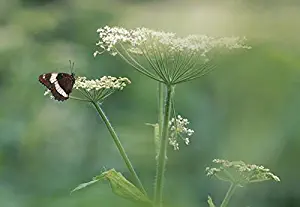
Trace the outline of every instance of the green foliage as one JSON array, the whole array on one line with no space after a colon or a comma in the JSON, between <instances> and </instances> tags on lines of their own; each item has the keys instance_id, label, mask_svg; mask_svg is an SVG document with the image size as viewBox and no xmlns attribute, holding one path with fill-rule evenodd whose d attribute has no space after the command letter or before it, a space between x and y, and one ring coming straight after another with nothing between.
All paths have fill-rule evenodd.
<instances>
[{"instance_id":1,"label":"green foliage","mask_svg":"<svg viewBox=\"0 0 300 207\"><path fill-rule=\"evenodd\" d=\"M156 157L157 158L160 148L160 142L159 129L159 125L158 123L154 124L151 124L147 123L146 125L152 126L153 128L153 138L155 147Z\"/></svg>"},{"instance_id":2,"label":"green foliage","mask_svg":"<svg viewBox=\"0 0 300 207\"><path fill-rule=\"evenodd\" d=\"M135 202L142 203L150 204L151 203L150 199L135 186L125 178L122 174L118 172L114 169L110 169L110 170L104 172L100 175L94 177L92 181L78 185L72 192L78 191L90 186L102 180L108 180L113 193L121 197Z\"/></svg>"},{"instance_id":3,"label":"green foliage","mask_svg":"<svg viewBox=\"0 0 300 207\"><path fill-rule=\"evenodd\" d=\"M76 191L82 190L84 188L89 187L89 186L94 184L101 180L102 179L96 178L92 179L94 180L88 182L79 184L76 188L75 188L70 192L72 193Z\"/></svg>"},{"instance_id":4,"label":"green foliage","mask_svg":"<svg viewBox=\"0 0 300 207\"><path fill-rule=\"evenodd\" d=\"M216 207L213 202L212 198L209 196L208 195L208 199L207 202L209 206L210 207Z\"/></svg>"}]
</instances>

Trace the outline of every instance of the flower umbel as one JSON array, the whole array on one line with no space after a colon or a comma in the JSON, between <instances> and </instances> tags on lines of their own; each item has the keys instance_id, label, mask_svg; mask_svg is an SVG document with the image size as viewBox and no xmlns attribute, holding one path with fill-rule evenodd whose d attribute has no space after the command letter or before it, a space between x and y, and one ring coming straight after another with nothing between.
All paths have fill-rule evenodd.
<instances>
[{"instance_id":1,"label":"flower umbel","mask_svg":"<svg viewBox=\"0 0 300 207\"><path fill-rule=\"evenodd\" d=\"M96 45L100 48L94 53L94 56L107 52L113 55L118 55L137 70L147 76L153 79L170 85L174 85L179 83L188 81L199 77L205 74L215 66L209 63L209 52L218 48L224 48L229 50L241 48L244 49L250 49L250 47L244 44L245 38L231 37L216 38L203 35L190 35L186 37L180 37L173 33L152 30L147 28L138 28L129 30L119 27L112 27L106 26L97 30L99 34L99 40Z\"/></svg>"},{"instance_id":2,"label":"flower umbel","mask_svg":"<svg viewBox=\"0 0 300 207\"><path fill-rule=\"evenodd\" d=\"M118 90L123 90L124 87L131 83L129 79L124 77L120 77L118 78L110 76L104 76L99 79L89 80L85 77L77 77L73 88L79 91L89 100L95 101L96 102L100 102L113 93Z\"/></svg>"},{"instance_id":3,"label":"flower umbel","mask_svg":"<svg viewBox=\"0 0 300 207\"><path fill-rule=\"evenodd\" d=\"M194 132L195 131L186 127L189 123L188 119L182 118L179 114L176 119L174 118L171 119L169 123L170 127L169 142L170 145L173 146L174 150L179 150L179 147L178 138L181 138L187 146L188 144L189 146L190 140L189 138Z\"/></svg>"},{"instance_id":4,"label":"flower umbel","mask_svg":"<svg viewBox=\"0 0 300 207\"><path fill-rule=\"evenodd\" d=\"M280 180L279 177L275 175L268 169L263 166L261 166L253 164L247 164L242 161L231 161L219 159L214 159L213 162L214 163L218 165L218 167L208 167L206 168L207 176L215 176L219 179L225 181L226 181L237 184L240 186L244 186L247 184L257 182L261 182L269 180L273 180L277 182L281 181Z\"/></svg>"},{"instance_id":5,"label":"flower umbel","mask_svg":"<svg viewBox=\"0 0 300 207\"><path fill-rule=\"evenodd\" d=\"M131 83L129 79L125 77L120 77L118 78L110 76L104 76L99 79L89 80L85 77L76 77L75 83L73 87L73 91L74 89L80 92L86 99L83 99L71 96L69 97L78 100L88 101L101 102L110 95L114 93L115 91L120 90L124 90L122 89ZM51 94L50 90L46 90L44 94L45 96L50 94L50 98L54 98Z\"/></svg>"}]
</instances>

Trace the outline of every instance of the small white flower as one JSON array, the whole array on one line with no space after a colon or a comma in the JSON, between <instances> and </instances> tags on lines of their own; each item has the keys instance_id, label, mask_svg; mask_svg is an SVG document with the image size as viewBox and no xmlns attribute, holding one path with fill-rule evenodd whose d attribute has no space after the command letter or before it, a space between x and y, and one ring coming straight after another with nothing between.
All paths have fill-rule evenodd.
<instances>
[{"instance_id":1,"label":"small white flower","mask_svg":"<svg viewBox=\"0 0 300 207\"><path fill-rule=\"evenodd\" d=\"M220 166L218 168L214 167L210 168L211 167L207 167L206 170L208 176L212 176L215 175L218 179L228 181L235 183L237 183L241 186L243 186L250 183L259 182L270 180L273 180L278 182L280 181L279 177L270 172L270 170L260 165L260 166L253 164L247 164L242 161L231 161L219 159L214 159L212 162Z\"/></svg>"},{"instance_id":2,"label":"small white flower","mask_svg":"<svg viewBox=\"0 0 300 207\"><path fill-rule=\"evenodd\" d=\"M244 44L246 38L234 37L224 37L220 38L210 37L206 35L191 35L184 37L180 37L173 33L153 30L146 28L137 28L129 30L121 27L112 27L106 26L97 30L99 36L99 40L95 45L99 48L94 52L94 56L107 52L114 56L118 54L122 58L141 73L155 80L173 85L200 77L214 67L207 64L210 59L209 52L215 49L221 49L223 48L229 50L242 48L243 49L248 49L252 48Z\"/></svg>"},{"instance_id":3,"label":"small white flower","mask_svg":"<svg viewBox=\"0 0 300 207\"><path fill-rule=\"evenodd\" d=\"M44 96L46 96L52 92L48 89L44 92Z\"/></svg>"},{"instance_id":4,"label":"small white flower","mask_svg":"<svg viewBox=\"0 0 300 207\"><path fill-rule=\"evenodd\" d=\"M185 138L184 141L186 145L189 145L190 141L189 138ZM189 136L190 136L190 135L189 134Z\"/></svg>"},{"instance_id":5,"label":"small white flower","mask_svg":"<svg viewBox=\"0 0 300 207\"><path fill-rule=\"evenodd\" d=\"M125 77L120 77L118 78L110 76L104 76L99 79L89 80L85 77L77 77L75 81L74 88L80 91L85 97L89 99L93 99L95 101L101 101L113 93L117 90L121 90L129 84L131 83L129 79Z\"/></svg>"},{"instance_id":6,"label":"small white flower","mask_svg":"<svg viewBox=\"0 0 300 207\"><path fill-rule=\"evenodd\" d=\"M45 93L44 91L44 96L45 96L49 95L51 100L52 98L54 101L54 97L49 89L46 89Z\"/></svg>"},{"instance_id":7,"label":"small white flower","mask_svg":"<svg viewBox=\"0 0 300 207\"><path fill-rule=\"evenodd\" d=\"M169 143L172 147L173 145L174 150L178 150L179 148L178 138L182 139L186 145L189 145L190 141L189 137L194 133L194 130L187 128L188 123L189 125L189 120L182 118L179 114L176 119L172 118L169 123L170 131L169 139ZM185 137L186 136L188 137Z\"/></svg>"},{"instance_id":8,"label":"small white flower","mask_svg":"<svg viewBox=\"0 0 300 207\"><path fill-rule=\"evenodd\" d=\"M74 87L75 89L79 89L81 88L89 91L91 90L95 90L97 91L101 89L117 89L122 90L126 85L131 83L129 79L128 78L120 77L118 78L110 76L104 76L99 79L91 80L87 80L87 78L85 77L77 77L75 82Z\"/></svg>"}]
</instances>

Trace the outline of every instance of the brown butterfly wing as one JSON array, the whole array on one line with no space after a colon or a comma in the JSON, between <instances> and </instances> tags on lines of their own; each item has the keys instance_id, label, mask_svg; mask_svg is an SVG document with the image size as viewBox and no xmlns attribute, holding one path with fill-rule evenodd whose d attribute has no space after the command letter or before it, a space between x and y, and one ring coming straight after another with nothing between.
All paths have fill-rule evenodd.
<instances>
[{"instance_id":1,"label":"brown butterfly wing","mask_svg":"<svg viewBox=\"0 0 300 207\"><path fill-rule=\"evenodd\" d=\"M51 90L51 92L55 100L62 101L64 101L68 99L70 97L65 97L60 94L55 88L54 86Z\"/></svg>"},{"instance_id":2,"label":"brown butterfly wing","mask_svg":"<svg viewBox=\"0 0 300 207\"><path fill-rule=\"evenodd\" d=\"M65 73L59 73L57 77L58 84L59 84L61 88L65 91L65 93L69 95L72 91L74 83L75 83L75 79L73 73L72 75Z\"/></svg>"},{"instance_id":3,"label":"brown butterfly wing","mask_svg":"<svg viewBox=\"0 0 300 207\"><path fill-rule=\"evenodd\" d=\"M54 84L50 82L50 78L52 73L46 73L48 74L43 74L39 76L39 82L43 84L45 86L50 90L52 89L54 85L52 85Z\"/></svg>"}]
</instances>

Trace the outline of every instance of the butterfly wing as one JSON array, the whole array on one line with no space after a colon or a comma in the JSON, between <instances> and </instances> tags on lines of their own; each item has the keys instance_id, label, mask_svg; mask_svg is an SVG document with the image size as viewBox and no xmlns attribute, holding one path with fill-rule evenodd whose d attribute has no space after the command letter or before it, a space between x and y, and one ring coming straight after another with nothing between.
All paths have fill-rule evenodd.
<instances>
[{"instance_id":1,"label":"butterfly wing","mask_svg":"<svg viewBox=\"0 0 300 207\"><path fill-rule=\"evenodd\" d=\"M39 82L43 84L45 86L50 90L54 87L53 83L54 83L56 79L57 73L45 73L47 74L43 74L39 76Z\"/></svg>"},{"instance_id":2,"label":"butterfly wing","mask_svg":"<svg viewBox=\"0 0 300 207\"><path fill-rule=\"evenodd\" d=\"M75 79L73 73L72 75L65 73L46 73L48 74L43 74L39 76L39 81L49 89L54 97L55 100L62 101L66 100L69 98L69 94L71 93L73 86L75 82Z\"/></svg>"},{"instance_id":3,"label":"butterfly wing","mask_svg":"<svg viewBox=\"0 0 300 207\"><path fill-rule=\"evenodd\" d=\"M59 73L57 77L57 81L59 85L63 90L66 94L70 94L72 92L73 86L75 82L75 79L73 73L72 75L65 73Z\"/></svg>"}]
</instances>

